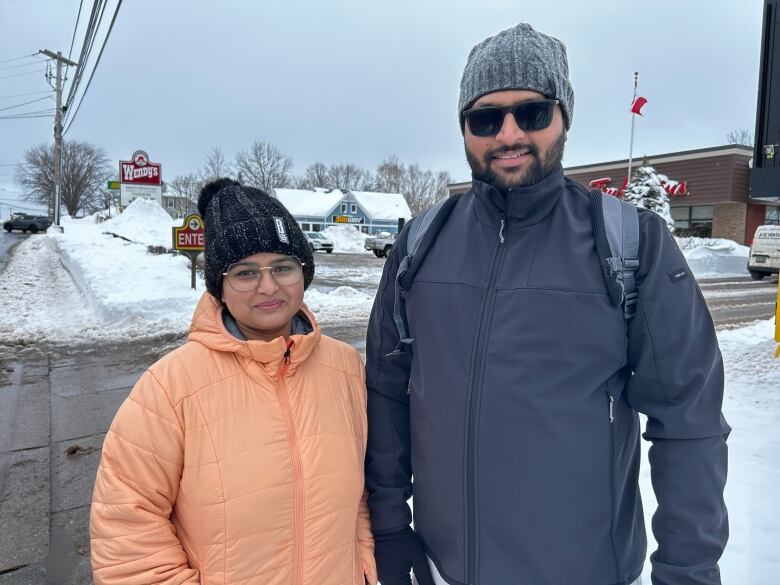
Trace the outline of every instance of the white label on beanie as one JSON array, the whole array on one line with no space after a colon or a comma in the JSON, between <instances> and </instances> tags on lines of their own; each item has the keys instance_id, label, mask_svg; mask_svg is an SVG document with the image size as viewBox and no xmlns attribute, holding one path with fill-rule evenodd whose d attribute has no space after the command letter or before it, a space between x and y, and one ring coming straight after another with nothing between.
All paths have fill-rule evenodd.
<instances>
[{"instance_id":1,"label":"white label on beanie","mask_svg":"<svg viewBox=\"0 0 780 585\"><path fill-rule=\"evenodd\" d=\"M274 220L279 239L283 243L289 244L289 240L286 231L284 223L282 218L277 217L273 217Z\"/></svg>"}]
</instances>

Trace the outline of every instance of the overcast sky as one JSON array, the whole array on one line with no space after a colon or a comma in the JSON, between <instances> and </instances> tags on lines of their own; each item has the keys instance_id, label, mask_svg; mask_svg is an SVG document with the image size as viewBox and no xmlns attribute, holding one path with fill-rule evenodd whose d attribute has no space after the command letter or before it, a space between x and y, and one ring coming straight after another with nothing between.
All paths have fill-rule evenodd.
<instances>
[{"instance_id":1,"label":"overcast sky","mask_svg":"<svg viewBox=\"0 0 780 585\"><path fill-rule=\"evenodd\" d=\"M522 20L566 43L577 104L563 164L568 166L620 159L628 157L633 72L640 72L639 94L649 99L637 124L634 154L639 156L722 145L728 131L742 127L754 131L763 0L590 0L523 1L397 0L392 2L308 0L223 1L125 0L88 93L66 138L85 140L103 147L115 163L141 148L162 165L163 180L170 181L178 174L197 171L210 148L220 146L229 159L256 140L269 141L293 159L296 175L318 159L328 164L352 162L373 170L382 159L394 153L403 162L450 172L455 180L469 180L457 118L459 80L470 48L481 40ZM0 0L0 62L46 49L68 53L80 0ZM52 140L53 118L0 120L0 165L17 163L26 148ZM0 63L0 96L45 91L48 87L37 59ZM0 166L0 212L16 194L11 166ZM110 0L97 42L102 42L117 0ZM83 13L72 56L78 59L87 15ZM36 110L54 103L45 101L6 111L0 115ZM40 96L0 98L0 109ZM84 13L93 3L84 0Z\"/></svg>"}]
</instances>

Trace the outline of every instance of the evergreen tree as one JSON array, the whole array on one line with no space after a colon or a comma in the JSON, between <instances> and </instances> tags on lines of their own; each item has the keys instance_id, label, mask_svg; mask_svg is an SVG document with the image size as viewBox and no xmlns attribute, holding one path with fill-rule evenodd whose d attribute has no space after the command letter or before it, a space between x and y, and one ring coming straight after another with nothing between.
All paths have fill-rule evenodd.
<instances>
[{"instance_id":1,"label":"evergreen tree","mask_svg":"<svg viewBox=\"0 0 780 585\"><path fill-rule=\"evenodd\" d=\"M674 232L674 222L671 216L668 195L662 185L659 177L654 168L648 165L644 165L635 170L622 198L636 206L659 214L665 221L670 230Z\"/></svg>"}]
</instances>

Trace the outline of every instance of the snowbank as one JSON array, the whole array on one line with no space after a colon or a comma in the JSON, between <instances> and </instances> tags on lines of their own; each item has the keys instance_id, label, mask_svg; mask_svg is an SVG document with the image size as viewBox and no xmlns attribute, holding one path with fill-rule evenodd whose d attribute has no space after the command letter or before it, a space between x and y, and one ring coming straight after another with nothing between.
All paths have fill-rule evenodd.
<instances>
[{"instance_id":1,"label":"snowbank","mask_svg":"<svg viewBox=\"0 0 780 585\"><path fill-rule=\"evenodd\" d=\"M331 226L325 229L322 233L334 243L334 252L347 253L371 253L364 249L364 245L367 235L350 225L345 225L341 226Z\"/></svg>"},{"instance_id":2,"label":"snowbank","mask_svg":"<svg viewBox=\"0 0 780 585\"><path fill-rule=\"evenodd\" d=\"M727 239L676 238L678 245L697 279L721 278L725 277L748 276L747 264L750 248Z\"/></svg>"},{"instance_id":3,"label":"snowbank","mask_svg":"<svg viewBox=\"0 0 780 585\"><path fill-rule=\"evenodd\" d=\"M139 198L131 202L124 212L105 221L101 225L103 231L113 233L133 241L155 246L172 247L172 227L181 225L183 220L173 220L167 212L155 201Z\"/></svg>"}]
</instances>

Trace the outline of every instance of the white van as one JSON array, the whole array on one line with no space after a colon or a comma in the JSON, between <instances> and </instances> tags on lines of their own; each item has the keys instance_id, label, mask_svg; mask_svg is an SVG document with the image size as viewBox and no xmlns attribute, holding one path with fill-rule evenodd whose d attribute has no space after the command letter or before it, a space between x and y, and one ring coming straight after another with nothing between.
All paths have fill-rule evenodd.
<instances>
[{"instance_id":1,"label":"white van","mask_svg":"<svg viewBox=\"0 0 780 585\"><path fill-rule=\"evenodd\" d=\"M776 225L764 225L757 227L753 240L748 261L748 269L753 280L761 280L766 274L780 273L780 226Z\"/></svg>"}]
</instances>

